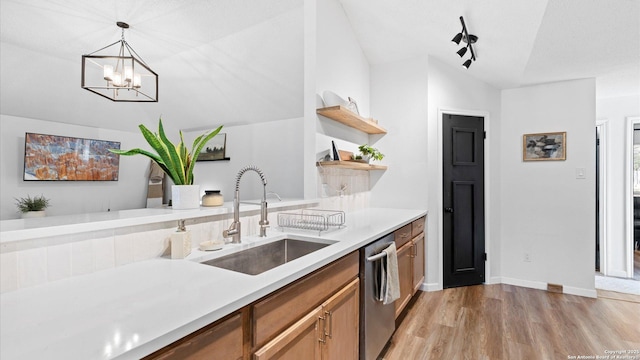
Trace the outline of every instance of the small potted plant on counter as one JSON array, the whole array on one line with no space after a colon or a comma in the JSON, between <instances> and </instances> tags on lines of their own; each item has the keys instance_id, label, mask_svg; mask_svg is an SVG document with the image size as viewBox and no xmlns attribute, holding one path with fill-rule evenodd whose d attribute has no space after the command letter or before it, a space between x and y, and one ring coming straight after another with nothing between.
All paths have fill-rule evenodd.
<instances>
[{"instance_id":1,"label":"small potted plant on counter","mask_svg":"<svg viewBox=\"0 0 640 360\"><path fill-rule=\"evenodd\" d=\"M383 159L385 155L381 153L378 149L372 147L367 144L359 145L360 154L356 155L356 160L361 160L368 163L372 160L375 161L379 161Z\"/></svg>"},{"instance_id":2,"label":"small potted plant on counter","mask_svg":"<svg viewBox=\"0 0 640 360\"><path fill-rule=\"evenodd\" d=\"M117 154L126 156L137 155L143 155L148 157L153 161L158 164L173 182L172 189L172 205L173 209L191 209L200 207L200 194L199 185L193 185L194 182L193 171L195 163L205 144L220 132L222 126L198 136L194 141L191 150L185 146L182 131L179 132L180 138L180 142L174 145L167 137L163 128L162 119L160 119L157 133L152 132L141 123L139 127L145 139L156 153L151 152L138 148L128 150L110 149L110 151Z\"/></svg>"},{"instance_id":3,"label":"small potted plant on counter","mask_svg":"<svg viewBox=\"0 0 640 360\"><path fill-rule=\"evenodd\" d=\"M31 197L30 195L25 196L27 197L15 198L18 209L22 214L22 218L45 217L45 210L50 204L50 200L44 197L43 195Z\"/></svg>"}]
</instances>

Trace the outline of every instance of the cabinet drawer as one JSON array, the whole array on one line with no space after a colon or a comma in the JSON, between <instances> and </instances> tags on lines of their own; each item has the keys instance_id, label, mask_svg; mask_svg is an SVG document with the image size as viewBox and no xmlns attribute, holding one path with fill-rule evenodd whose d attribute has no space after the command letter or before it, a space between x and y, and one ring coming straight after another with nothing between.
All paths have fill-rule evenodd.
<instances>
[{"instance_id":1,"label":"cabinet drawer","mask_svg":"<svg viewBox=\"0 0 640 360\"><path fill-rule=\"evenodd\" d=\"M187 359L192 360L217 359L242 359L243 355L243 340L242 317L242 313L238 313L226 319L219 321L200 330L144 358L143 360L183 360Z\"/></svg>"},{"instance_id":2,"label":"cabinet drawer","mask_svg":"<svg viewBox=\"0 0 640 360\"><path fill-rule=\"evenodd\" d=\"M253 347L260 347L310 311L319 305L336 291L351 280L358 276L359 266L359 255L356 251L304 278L278 291L253 305L253 315L252 319L254 332L252 343Z\"/></svg>"},{"instance_id":3,"label":"cabinet drawer","mask_svg":"<svg viewBox=\"0 0 640 360\"><path fill-rule=\"evenodd\" d=\"M398 249L412 238L412 224L410 223L406 225L399 229L394 232L394 237L396 245L397 250Z\"/></svg>"},{"instance_id":4,"label":"cabinet drawer","mask_svg":"<svg viewBox=\"0 0 640 360\"><path fill-rule=\"evenodd\" d=\"M417 236L421 233L424 232L425 222L425 217L422 217L412 222L412 233L411 237L413 238Z\"/></svg>"}]
</instances>

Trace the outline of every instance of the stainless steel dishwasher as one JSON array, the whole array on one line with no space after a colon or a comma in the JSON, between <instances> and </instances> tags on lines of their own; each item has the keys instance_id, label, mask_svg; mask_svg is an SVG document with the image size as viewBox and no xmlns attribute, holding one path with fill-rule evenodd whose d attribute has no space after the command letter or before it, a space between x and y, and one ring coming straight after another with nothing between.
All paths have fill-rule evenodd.
<instances>
[{"instance_id":1,"label":"stainless steel dishwasher","mask_svg":"<svg viewBox=\"0 0 640 360\"><path fill-rule=\"evenodd\" d=\"M360 250L360 342L360 359L369 360L377 359L391 337L395 329L395 305L392 303L385 305L379 299L379 293L380 273L378 269L383 256L378 255L395 240L392 233L367 245Z\"/></svg>"}]
</instances>

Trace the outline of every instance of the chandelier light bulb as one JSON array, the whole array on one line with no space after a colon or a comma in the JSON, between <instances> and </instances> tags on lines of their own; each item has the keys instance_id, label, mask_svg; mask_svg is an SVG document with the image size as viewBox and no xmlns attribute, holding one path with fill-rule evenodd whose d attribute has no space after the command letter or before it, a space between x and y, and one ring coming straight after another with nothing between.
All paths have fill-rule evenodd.
<instances>
[{"instance_id":1,"label":"chandelier light bulb","mask_svg":"<svg viewBox=\"0 0 640 360\"><path fill-rule=\"evenodd\" d=\"M112 81L113 85L118 87L122 86L122 74L118 72L114 72Z\"/></svg>"},{"instance_id":2,"label":"chandelier light bulb","mask_svg":"<svg viewBox=\"0 0 640 360\"><path fill-rule=\"evenodd\" d=\"M133 78L133 70L132 66L125 66L124 69L124 81L129 83L132 82Z\"/></svg>"},{"instance_id":3,"label":"chandelier light bulb","mask_svg":"<svg viewBox=\"0 0 640 360\"><path fill-rule=\"evenodd\" d=\"M141 86L141 75L136 73L133 78L133 87L136 88L140 88Z\"/></svg>"},{"instance_id":4,"label":"chandelier light bulb","mask_svg":"<svg viewBox=\"0 0 640 360\"><path fill-rule=\"evenodd\" d=\"M111 65L105 65L103 69L103 74L104 80L111 81L112 81L113 77L113 66Z\"/></svg>"}]
</instances>

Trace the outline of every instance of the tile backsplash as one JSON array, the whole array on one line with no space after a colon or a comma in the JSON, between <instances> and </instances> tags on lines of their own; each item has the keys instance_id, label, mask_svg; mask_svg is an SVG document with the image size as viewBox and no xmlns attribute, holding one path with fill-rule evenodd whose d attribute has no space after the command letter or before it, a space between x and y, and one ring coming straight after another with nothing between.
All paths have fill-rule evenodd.
<instances>
[{"instance_id":1,"label":"tile backsplash","mask_svg":"<svg viewBox=\"0 0 640 360\"><path fill-rule=\"evenodd\" d=\"M3 293L76 276L87 274L158 257L170 256L170 238L177 226L176 220L158 223L117 228L60 236L36 238L5 244L0 247L0 293ZM334 189L339 185L347 184L346 191L322 198L319 202L319 208L334 210L352 211L368 207L369 203L368 178L367 172L357 171L337 172L333 169L328 169L325 178ZM186 226L192 233L192 247L197 247L201 241L222 239L222 232L229 227L233 219L232 213L205 217L186 219ZM240 217L244 236L258 235L259 211L254 211ZM276 228L278 211L294 211L309 206L305 205L298 205L269 212L269 221L272 228Z\"/></svg>"},{"instance_id":2,"label":"tile backsplash","mask_svg":"<svg viewBox=\"0 0 640 360\"><path fill-rule=\"evenodd\" d=\"M68 235L30 239L4 245L0 248L0 293L12 291L66 278L95 272L149 259L170 255L170 238L177 226L177 221L167 222ZM192 247L197 247L200 242L207 240L222 239L222 231L228 227L232 221L232 214L226 214L186 220L187 229L192 230ZM240 218L244 235L250 236L258 233L259 215L255 215L256 211ZM269 212L269 220L274 227L277 222L277 211Z\"/></svg>"}]
</instances>

